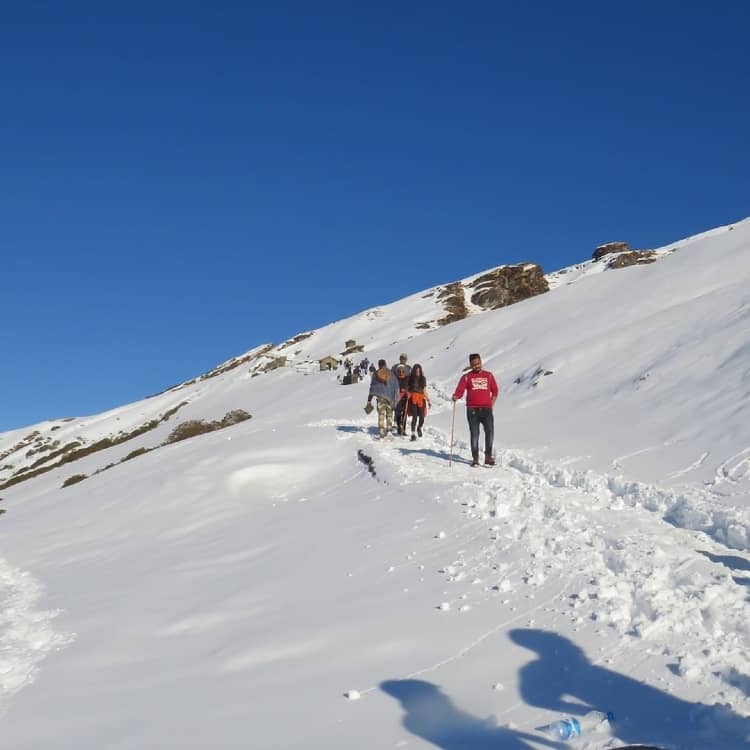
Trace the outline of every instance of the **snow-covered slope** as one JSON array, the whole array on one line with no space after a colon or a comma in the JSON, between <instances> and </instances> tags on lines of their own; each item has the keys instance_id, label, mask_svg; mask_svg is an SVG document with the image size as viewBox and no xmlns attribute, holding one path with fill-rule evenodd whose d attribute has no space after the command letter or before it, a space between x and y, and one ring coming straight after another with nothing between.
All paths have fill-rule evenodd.
<instances>
[{"instance_id":1,"label":"snow-covered slope","mask_svg":"<svg viewBox=\"0 0 750 750\"><path fill-rule=\"evenodd\" d=\"M534 728L564 712L577 714L592 706L618 714L611 732L592 735L583 746L600 749L638 741L669 747L747 747L749 729L750 425L747 412L750 359L750 219L666 246L658 263L610 271L594 260L549 276L551 292L500 310L481 312L445 327L417 328L439 312L433 289L332 324L284 345L258 347L207 376L99 416L46 423L0 436L0 486L25 471L52 467L71 443L102 448L2 490L0 585L0 707L9 748L201 748L208 742L223 748L362 747L525 748L546 746ZM335 373L315 371L316 359L341 352L350 338L365 348L361 356L393 362L401 350L424 366L434 401L424 439L373 442L374 417L363 414L367 385L341 386ZM454 413L450 395L471 351L479 351L503 387L495 412L498 467L471 469L465 462L468 435L462 405L455 412L454 462L449 445ZM178 443L164 443L176 425L187 420L217 420L240 408L253 419ZM63 489L63 482L75 474L89 477ZM372 458L375 477L360 458ZM284 355L284 367L266 367Z\"/></svg>"}]
</instances>

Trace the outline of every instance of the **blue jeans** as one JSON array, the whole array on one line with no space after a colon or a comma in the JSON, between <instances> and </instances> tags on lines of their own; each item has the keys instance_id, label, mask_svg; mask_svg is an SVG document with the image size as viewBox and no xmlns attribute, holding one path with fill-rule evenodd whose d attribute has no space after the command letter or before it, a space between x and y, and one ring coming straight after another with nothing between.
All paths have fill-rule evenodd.
<instances>
[{"instance_id":1,"label":"blue jeans","mask_svg":"<svg viewBox=\"0 0 750 750\"><path fill-rule=\"evenodd\" d=\"M467 408L467 416L470 432L470 440L472 456L477 458L479 451L479 430L481 424L484 428L485 446L485 457L492 456L494 433L494 418L492 408Z\"/></svg>"}]
</instances>

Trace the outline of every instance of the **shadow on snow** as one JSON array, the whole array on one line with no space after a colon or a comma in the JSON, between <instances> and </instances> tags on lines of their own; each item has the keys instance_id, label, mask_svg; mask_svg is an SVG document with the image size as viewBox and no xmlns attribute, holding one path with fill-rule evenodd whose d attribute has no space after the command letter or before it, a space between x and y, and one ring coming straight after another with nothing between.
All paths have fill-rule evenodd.
<instances>
[{"instance_id":1,"label":"shadow on snow","mask_svg":"<svg viewBox=\"0 0 750 750\"><path fill-rule=\"evenodd\" d=\"M380 686L384 692L399 700L405 712L403 724L408 731L444 750L527 750L532 747L523 738L538 740L535 736L523 734L510 729L497 727L493 719L482 720L459 709L435 684L420 680L385 680ZM557 743L541 740L550 747L560 747Z\"/></svg>"},{"instance_id":2,"label":"shadow on snow","mask_svg":"<svg viewBox=\"0 0 750 750\"><path fill-rule=\"evenodd\" d=\"M704 550L700 550L701 554L713 562L720 564L734 571L750 572L750 561L742 557L733 555L716 555ZM733 580L739 585L746 586L750 586L750 577L745 577L733 576Z\"/></svg>"},{"instance_id":3,"label":"shadow on snow","mask_svg":"<svg viewBox=\"0 0 750 750\"><path fill-rule=\"evenodd\" d=\"M401 454L405 456L418 453L427 456L439 459L446 462L450 461L450 453L447 451L442 451L426 448L410 448L411 442L406 437L394 435L386 439L386 444L390 445L398 449ZM358 433L368 435L373 438L377 438L379 431L378 426L338 425L335 430L351 434ZM454 452L452 457L453 463L463 463L470 464L470 460L460 457ZM398 445L402 441L407 441L409 445Z\"/></svg>"},{"instance_id":4,"label":"shadow on snow","mask_svg":"<svg viewBox=\"0 0 750 750\"><path fill-rule=\"evenodd\" d=\"M735 714L725 706L711 706L686 701L627 676L590 662L582 650L569 640L554 633L531 629L513 629L509 635L514 644L536 652L536 657L520 669L520 694L526 704L554 712L560 718L567 715L580 716L591 710L613 711L615 715L613 734L626 743L655 743L662 746L685 748L721 747L725 750L736 750L747 747L744 739L750 730L750 720ZM484 720L461 711L435 684L419 680L388 680L379 685L384 692L399 700L405 712L403 722L406 729L443 750L519 750L535 746L566 747L539 735L496 726L494 719Z\"/></svg>"}]
</instances>

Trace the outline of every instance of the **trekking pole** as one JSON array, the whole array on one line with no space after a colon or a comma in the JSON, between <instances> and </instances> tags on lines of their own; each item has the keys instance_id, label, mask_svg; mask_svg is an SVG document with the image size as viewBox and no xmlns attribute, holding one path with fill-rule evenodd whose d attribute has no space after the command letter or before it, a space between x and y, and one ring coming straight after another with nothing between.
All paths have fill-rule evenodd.
<instances>
[{"instance_id":1,"label":"trekking pole","mask_svg":"<svg viewBox=\"0 0 750 750\"><path fill-rule=\"evenodd\" d=\"M453 453L454 433L455 417L456 407L456 400L453 401L453 406L451 424L450 447L449 467L452 468L452 457Z\"/></svg>"}]
</instances>

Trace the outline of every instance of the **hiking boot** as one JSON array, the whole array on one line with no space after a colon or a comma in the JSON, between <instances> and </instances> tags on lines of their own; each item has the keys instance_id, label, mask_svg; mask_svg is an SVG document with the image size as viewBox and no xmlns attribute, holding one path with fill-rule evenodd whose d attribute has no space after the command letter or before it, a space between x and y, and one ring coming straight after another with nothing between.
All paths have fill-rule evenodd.
<instances>
[{"instance_id":1,"label":"hiking boot","mask_svg":"<svg viewBox=\"0 0 750 750\"><path fill-rule=\"evenodd\" d=\"M479 460L478 455L474 455L472 459L471 466L473 467L477 467L479 464Z\"/></svg>"},{"instance_id":2,"label":"hiking boot","mask_svg":"<svg viewBox=\"0 0 750 750\"><path fill-rule=\"evenodd\" d=\"M486 455L485 458L485 465L494 466L495 464L495 459L491 456L493 455Z\"/></svg>"},{"instance_id":3,"label":"hiking boot","mask_svg":"<svg viewBox=\"0 0 750 750\"><path fill-rule=\"evenodd\" d=\"M416 437L415 433L412 433L411 436L411 441L416 441Z\"/></svg>"},{"instance_id":4,"label":"hiking boot","mask_svg":"<svg viewBox=\"0 0 750 750\"><path fill-rule=\"evenodd\" d=\"M423 435L421 428L420 427L417 431L417 435L421 438Z\"/></svg>"}]
</instances>

